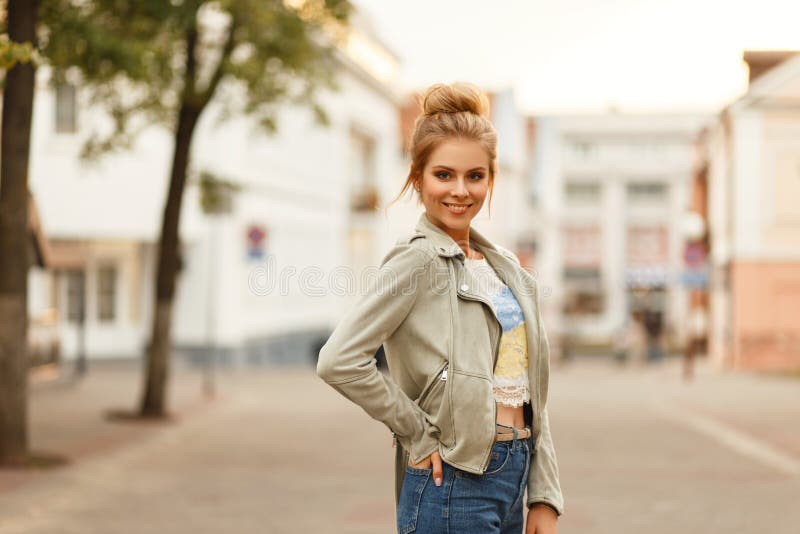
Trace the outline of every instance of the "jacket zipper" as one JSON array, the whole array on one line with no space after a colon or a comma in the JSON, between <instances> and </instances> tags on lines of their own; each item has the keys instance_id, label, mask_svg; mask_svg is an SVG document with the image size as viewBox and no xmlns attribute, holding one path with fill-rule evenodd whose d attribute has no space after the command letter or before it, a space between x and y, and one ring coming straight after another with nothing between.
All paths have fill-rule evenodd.
<instances>
[{"instance_id":1,"label":"jacket zipper","mask_svg":"<svg viewBox=\"0 0 800 534\"><path fill-rule=\"evenodd\" d=\"M457 294L468 300L480 302L488 306L492 312L491 314L498 326L500 333L495 343L493 359L493 368L496 363L499 351L500 338L502 334L502 325L497 317L491 304L480 298L463 292L460 290L460 286L457 286ZM481 471L485 471L491 458L491 447L489 449L482 464ZM497 404L492 398L493 418L493 424L495 424L497 419Z\"/></svg>"},{"instance_id":2,"label":"jacket zipper","mask_svg":"<svg viewBox=\"0 0 800 534\"><path fill-rule=\"evenodd\" d=\"M415 401L420 408L426 399L426 398L437 385L438 381L447 381L449 362L445 362L444 367L435 374L439 377L432 381L420 395L417 401ZM398 441L396 432L392 432L393 439L392 442L392 447L396 448Z\"/></svg>"}]
</instances>

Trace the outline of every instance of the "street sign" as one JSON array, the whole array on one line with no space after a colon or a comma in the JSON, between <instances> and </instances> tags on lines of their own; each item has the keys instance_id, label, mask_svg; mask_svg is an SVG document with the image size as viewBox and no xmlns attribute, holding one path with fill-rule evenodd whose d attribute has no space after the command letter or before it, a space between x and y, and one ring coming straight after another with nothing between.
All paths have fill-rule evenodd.
<instances>
[{"instance_id":1,"label":"street sign","mask_svg":"<svg viewBox=\"0 0 800 534\"><path fill-rule=\"evenodd\" d=\"M706 252L704 246L700 243L690 243L685 247L684 254L684 260L686 265L691 268L701 267L705 263L706 257Z\"/></svg>"}]
</instances>

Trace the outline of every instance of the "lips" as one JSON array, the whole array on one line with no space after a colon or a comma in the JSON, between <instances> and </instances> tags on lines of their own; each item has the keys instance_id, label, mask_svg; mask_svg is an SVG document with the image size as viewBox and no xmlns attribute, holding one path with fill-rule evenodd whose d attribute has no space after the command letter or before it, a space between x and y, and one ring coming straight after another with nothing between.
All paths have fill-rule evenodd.
<instances>
[{"instance_id":1,"label":"lips","mask_svg":"<svg viewBox=\"0 0 800 534\"><path fill-rule=\"evenodd\" d=\"M466 212L466 211L472 204L448 203L441 203L446 206L451 213L458 214L462 214Z\"/></svg>"}]
</instances>

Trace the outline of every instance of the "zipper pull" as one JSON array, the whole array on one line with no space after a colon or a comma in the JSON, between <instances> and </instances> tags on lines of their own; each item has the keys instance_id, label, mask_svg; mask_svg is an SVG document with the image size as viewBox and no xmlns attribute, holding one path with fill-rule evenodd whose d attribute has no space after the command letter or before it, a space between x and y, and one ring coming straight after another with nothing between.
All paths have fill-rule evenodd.
<instances>
[{"instance_id":1,"label":"zipper pull","mask_svg":"<svg viewBox=\"0 0 800 534\"><path fill-rule=\"evenodd\" d=\"M442 381L446 381L447 379L448 369L447 365L443 370L441 375L441 379Z\"/></svg>"}]
</instances>

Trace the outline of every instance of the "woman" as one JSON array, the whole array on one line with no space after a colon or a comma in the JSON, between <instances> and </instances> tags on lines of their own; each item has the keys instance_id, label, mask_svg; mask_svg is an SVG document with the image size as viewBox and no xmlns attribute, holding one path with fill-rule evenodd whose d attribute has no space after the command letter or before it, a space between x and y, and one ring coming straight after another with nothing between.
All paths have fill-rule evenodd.
<instances>
[{"instance_id":1,"label":"woman","mask_svg":"<svg viewBox=\"0 0 800 534\"><path fill-rule=\"evenodd\" d=\"M400 239L382 261L379 273L356 303L343 317L319 354L317 375L390 429L397 445L395 469L398 533L523 533L523 501L528 507L525 533L553 534L564 506L546 408L550 352L542 327L536 280L522 268L515 254L491 242L469 225L492 190L496 169L496 133L488 118L488 99L470 83L431 86L422 97L423 114L416 120L410 151L412 160L408 178L398 197L413 187L425 208L412 234ZM378 372L373 355L382 343L391 375Z\"/></svg>"}]
</instances>

